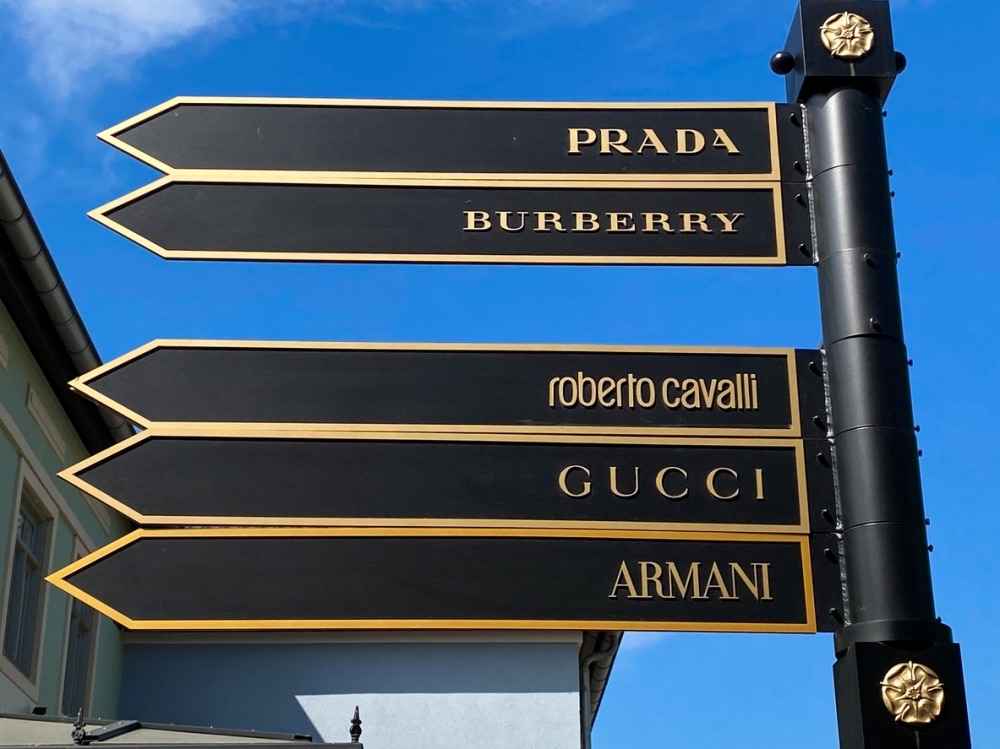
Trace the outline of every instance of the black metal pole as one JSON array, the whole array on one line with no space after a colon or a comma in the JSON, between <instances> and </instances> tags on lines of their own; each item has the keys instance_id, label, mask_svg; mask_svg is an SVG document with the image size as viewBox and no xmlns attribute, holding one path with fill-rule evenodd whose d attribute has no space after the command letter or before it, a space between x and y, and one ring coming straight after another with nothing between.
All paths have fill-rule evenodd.
<instances>
[{"instance_id":1,"label":"black metal pole","mask_svg":"<svg viewBox=\"0 0 1000 749\"><path fill-rule=\"evenodd\" d=\"M903 336L882 109L887 93L906 60L894 50L887 1L801 0L785 48L771 59L775 71L786 75L789 100L803 104L802 122L807 148L807 178L812 211L829 400L829 426L835 459L845 600L845 626L835 634L835 682L842 749L962 748L971 746L959 650L935 613L909 381L908 362Z\"/></svg>"},{"instance_id":2,"label":"black metal pole","mask_svg":"<svg viewBox=\"0 0 1000 749\"><path fill-rule=\"evenodd\" d=\"M822 325L827 362L832 434L835 444L847 587L847 628L840 634L843 646L867 633L866 640L882 641L951 639L935 619L916 443L910 397L908 366L903 336L880 99L876 94L854 86L812 95L805 101Z\"/></svg>"}]
</instances>

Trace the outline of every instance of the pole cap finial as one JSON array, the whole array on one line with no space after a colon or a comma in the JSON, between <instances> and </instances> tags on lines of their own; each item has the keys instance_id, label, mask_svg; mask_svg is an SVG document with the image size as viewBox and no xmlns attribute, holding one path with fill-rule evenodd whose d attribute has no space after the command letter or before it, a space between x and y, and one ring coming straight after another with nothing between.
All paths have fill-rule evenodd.
<instances>
[{"instance_id":1,"label":"pole cap finial","mask_svg":"<svg viewBox=\"0 0 1000 749\"><path fill-rule=\"evenodd\" d=\"M888 0L800 0L783 50L771 58L772 69L786 76L786 89L789 102L804 102L809 96L847 85L872 90L885 100L898 72L902 69L899 64L900 55L894 51ZM791 65L785 60L785 55L791 56Z\"/></svg>"}]
</instances>

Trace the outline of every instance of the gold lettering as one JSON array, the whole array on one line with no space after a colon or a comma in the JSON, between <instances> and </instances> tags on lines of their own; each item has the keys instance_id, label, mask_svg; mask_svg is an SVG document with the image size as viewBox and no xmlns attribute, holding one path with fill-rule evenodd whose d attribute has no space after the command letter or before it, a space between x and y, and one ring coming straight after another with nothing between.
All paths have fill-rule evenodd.
<instances>
[{"instance_id":1,"label":"gold lettering","mask_svg":"<svg viewBox=\"0 0 1000 749\"><path fill-rule=\"evenodd\" d=\"M680 399L678 396L671 399L669 394L671 386L678 388L680 387L680 383L676 378L668 377L662 382L662 398L665 406L669 408L677 408L680 404Z\"/></svg>"},{"instance_id":2,"label":"gold lettering","mask_svg":"<svg viewBox=\"0 0 1000 749\"><path fill-rule=\"evenodd\" d=\"M623 559L609 598L613 599L617 599L617 595L618 588L623 587L627 589L628 593L626 597L630 599L638 597L635 586L630 575L625 561Z\"/></svg>"},{"instance_id":3,"label":"gold lettering","mask_svg":"<svg viewBox=\"0 0 1000 749\"><path fill-rule=\"evenodd\" d=\"M537 224L534 232L548 232L552 230L547 228L550 224L557 232L565 232L561 222L561 217L559 213L555 212L540 211L536 213Z\"/></svg>"},{"instance_id":4,"label":"gold lettering","mask_svg":"<svg viewBox=\"0 0 1000 749\"><path fill-rule=\"evenodd\" d=\"M666 562L667 568L669 574L668 585L668 590L669 594L664 598L669 599L675 599L674 588L675 582L680 592L681 598L685 598L690 586L695 599L700 598L700 584L698 576L700 569L700 562L692 562L689 568L687 576L682 583L676 564L672 562Z\"/></svg>"},{"instance_id":5,"label":"gold lettering","mask_svg":"<svg viewBox=\"0 0 1000 749\"><path fill-rule=\"evenodd\" d=\"M554 409L555 405L556 389L556 385L560 379L558 376L551 379L549 385L549 407Z\"/></svg>"},{"instance_id":6,"label":"gold lettering","mask_svg":"<svg viewBox=\"0 0 1000 749\"><path fill-rule=\"evenodd\" d=\"M769 601L773 600L770 592L769 573L770 563L752 563L752 567L754 571L754 579L757 580L757 569L760 568L761 572L761 580L762 594L759 600L765 601Z\"/></svg>"},{"instance_id":7,"label":"gold lettering","mask_svg":"<svg viewBox=\"0 0 1000 749\"><path fill-rule=\"evenodd\" d=\"M623 393L626 383L626 378L622 377L617 381L616 398L617 407L621 408L624 402Z\"/></svg>"},{"instance_id":8,"label":"gold lettering","mask_svg":"<svg viewBox=\"0 0 1000 749\"><path fill-rule=\"evenodd\" d=\"M636 496L639 491L639 467L634 467L634 489L632 493L628 494L624 494L619 491L617 478L618 474L618 466L611 466L609 470L610 491L616 496L623 498L630 498Z\"/></svg>"},{"instance_id":9,"label":"gold lettering","mask_svg":"<svg viewBox=\"0 0 1000 749\"><path fill-rule=\"evenodd\" d=\"M680 213L683 227L679 233L697 233L698 230L693 228L696 224L702 233L713 233L707 223L707 215L702 213Z\"/></svg>"},{"instance_id":10,"label":"gold lettering","mask_svg":"<svg viewBox=\"0 0 1000 749\"><path fill-rule=\"evenodd\" d=\"M664 480L667 474L672 472L676 472L682 475L685 480L689 477L686 470L676 466L670 466L660 470L655 477L655 485L660 494L671 500L679 500L685 498L690 493L686 485L682 492L678 494L671 494L666 491L664 484Z\"/></svg>"},{"instance_id":11,"label":"gold lettering","mask_svg":"<svg viewBox=\"0 0 1000 749\"><path fill-rule=\"evenodd\" d=\"M614 152L626 154L633 153L627 145L628 135L624 129L616 128L601 128L599 132L600 138L600 153L607 154ZM676 129L676 154L694 154L702 152L706 145L706 137L701 131L693 129ZM583 147L594 145L598 142L598 132L590 128L568 128L568 154L580 154ZM669 151L658 134L651 128L642 128L643 139L634 153L641 154L648 149L658 154L667 155ZM724 128L713 128L712 147L726 150L729 155L739 155L741 152Z\"/></svg>"},{"instance_id":12,"label":"gold lettering","mask_svg":"<svg viewBox=\"0 0 1000 749\"><path fill-rule=\"evenodd\" d=\"M610 377L601 377L598 383L598 399L601 406L608 407L613 407L615 404L614 398L608 401L605 400L607 396L611 396L615 389L615 380Z\"/></svg>"},{"instance_id":13,"label":"gold lettering","mask_svg":"<svg viewBox=\"0 0 1000 749\"><path fill-rule=\"evenodd\" d=\"M633 217L633 213L609 212L607 214L609 221L608 233L634 233L637 227L632 223Z\"/></svg>"},{"instance_id":14,"label":"gold lettering","mask_svg":"<svg viewBox=\"0 0 1000 749\"><path fill-rule=\"evenodd\" d=\"M723 224L722 233L738 233L734 226L737 221L745 215L744 213L735 213L731 214L723 213L713 213L712 216L718 218Z\"/></svg>"},{"instance_id":15,"label":"gold lettering","mask_svg":"<svg viewBox=\"0 0 1000 749\"><path fill-rule=\"evenodd\" d=\"M738 595L736 594L738 578L741 579L745 586L754 597L755 599L760 600L759 587L756 565L752 565L752 569L754 574L752 582L742 567L737 562L730 563L731 575L731 584L734 596L738 600Z\"/></svg>"},{"instance_id":16,"label":"gold lettering","mask_svg":"<svg viewBox=\"0 0 1000 749\"><path fill-rule=\"evenodd\" d=\"M708 577L707 581L701 596L695 597L704 600L709 598L709 594L712 589L719 589L722 600L731 600L737 598L727 590L722 576L717 563L713 562Z\"/></svg>"},{"instance_id":17,"label":"gold lettering","mask_svg":"<svg viewBox=\"0 0 1000 749\"><path fill-rule=\"evenodd\" d=\"M697 380L688 378L681 383L682 392L681 399L681 404L685 409L692 410L701 408L700 393Z\"/></svg>"},{"instance_id":18,"label":"gold lettering","mask_svg":"<svg viewBox=\"0 0 1000 749\"><path fill-rule=\"evenodd\" d=\"M704 149L705 145L705 138L703 134L697 130L685 129L678 129L676 132L677 145L676 154L689 154L698 153Z\"/></svg>"},{"instance_id":19,"label":"gold lettering","mask_svg":"<svg viewBox=\"0 0 1000 749\"><path fill-rule=\"evenodd\" d=\"M566 407L571 407L575 405L579 394L576 381L573 377L564 377L560 379L559 388L559 396L561 404ZM571 385L571 395L566 396L566 385Z\"/></svg>"},{"instance_id":20,"label":"gold lettering","mask_svg":"<svg viewBox=\"0 0 1000 749\"><path fill-rule=\"evenodd\" d=\"M487 231L491 229L490 213L483 211L464 211L466 218L466 224L462 231Z\"/></svg>"},{"instance_id":21,"label":"gold lettering","mask_svg":"<svg viewBox=\"0 0 1000 749\"><path fill-rule=\"evenodd\" d=\"M638 380L636 384L636 399L641 407L648 408L652 407L655 402L655 385L651 379L644 377ZM643 390L646 390L645 397Z\"/></svg>"},{"instance_id":22,"label":"gold lettering","mask_svg":"<svg viewBox=\"0 0 1000 749\"><path fill-rule=\"evenodd\" d=\"M717 148L725 148L729 154L739 154L741 153L724 129L718 128L712 130L716 136L712 145Z\"/></svg>"},{"instance_id":23,"label":"gold lettering","mask_svg":"<svg viewBox=\"0 0 1000 749\"><path fill-rule=\"evenodd\" d=\"M573 214L575 221L573 232L595 232L600 230L598 218L598 214L589 212L574 212Z\"/></svg>"},{"instance_id":24,"label":"gold lettering","mask_svg":"<svg viewBox=\"0 0 1000 749\"><path fill-rule=\"evenodd\" d=\"M750 386L751 390L750 397L750 403L749 408L752 410L758 410L757 378L755 374L750 374Z\"/></svg>"},{"instance_id":25,"label":"gold lettering","mask_svg":"<svg viewBox=\"0 0 1000 749\"><path fill-rule=\"evenodd\" d=\"M704 379L699 379L701 394L707 409L712 409L715 398L715 394L718 383L714 377L707 385Z\"/></svg>"},{"instance_id":26,"label":"gold lettering","mask_svg":"<svg viewBox=\"0 0 1000 749\"><path fill-rule=\"evenodd\" d=\"M657 154L668 154L667 150L658 136L652 129L644 128L643 131L645 138L635 153L641 154L645 148L650 147L654 149Z\"/></svg>"},{"instance_id":27,"label":"gold lettering","mask_svg":"<svg viewBox=\"0 0 1000 749\"><path fill-rule=\"evenodd\" d=\"M710 471L706 479L706 487L711 495L719 500L730 501L739 497L739 488L738 484L731 494L723 495L718 492L715 482L718 474L724 472L730 475L738 481L738 473L733 469L726 467L719 467Z\"/></svg>"},{"instance_id":28,"label":"gold lettering","mask_svg":"<svg viewBox=\"0 0 1000 749\"><path fill-rule=\"evenodd\" d=\"M596 142L597 135L594 130L586 128L568 128L569 146L568 154L581 154L581 146L591 145Z\"/></svg>"},{"instance_id":29,"label":"gold lettering","mask_svg":"<svg viewBox=\"0 0 1000 749\"><path fill-rule=\"evenodd\" d=\"M600 153L604 154L611 153L611 148L620 153L629 154L629 149L624 145L627 139L627 135L625 130L613 128L607 129L600 129L601 142Z\"/></svg>"},{"instance_id":30,"label":"gold lettering","mask_svg":"<svg viewBox=\"0 0 1000 749\"><path fill-rule=\"evenodd\" d=\"M740 563L729 562L729 587L718 563L713 561L703 582L700 576L702 562L691 562L684 578L674 562L659 563L651 561L638 561L639 586L636 585L627 563L624 559L620 566L608 598L618 599L620 590L624 590L627 599L652 600L655 596L664 600L676 599L709 600L713 591L717 592L719 600L740 600L738 590L742 586L758 601L772 601L769 580L769 563L751 563L752 575L747 573ZM663 584L664 568L667 572L667 590L665 594Z\"/></svg>"},{"instance_id":31,"label":"gold lettering","mask_svg":"<svg viewBox=\"0 0 1000 749\"><path fill-rule=\"evenodd\" d=\"M643 233L659 233L661 230L666 233L674 233L674 230L670 227L668 214L655 212L651 212L642 214L644 221Z\"/></svg>"},{"instance_id":32,"label":"gold lettering","mask_svg":"<svg viewBox=\"0 0 1000 749\"><path fill-rule=\"evenodd\" d=\"M579 465L569 465L560 472L558 479L558 484L561 491L566 495L573 498L583 498L589 496L591 492L591 481L587 480L583 481L579 492L574 492L570 491L567 481L570 471L577 470L583 471L588 480L591 475L589 468Z\"/></svg>"},{"instance_id":33,"label":"gold lettering","mask_svg":"<svg viewBox=\"0 0 1000 749\"><path fill-rule=\"evenodd\" d=\"M661 599L665 597L663 593L660 577L662 573L660 565L654 562L640 561L639 563L641 579L641 589L642 593L641 598L648 599L652 598L649 592L649 582L654 583L657 594ZM650 569L655 570L655 574L650 574Z\"/></svg>"},{"instance_id":34,"label":"gold lettering","mask_svg":"<svg viewBox=\"0 0 1000 749\"><path fill-rule=\"evenodd\" d=\"M595 405L597 398L597 389L596 384L593 378L589 376L585 376L582 371L578 371L577 375L577 379L579 390L579 404L585 408L589 408ZM584 395L586 386L590 386L590 397L588 398Z\"/></svg>"},{"instance_id":35,"label":"gold lettering","mask_svg":"<svg viewBox=\"0 0 1000 749\"><path fill-rule=\"evenodd\" d=\"M726 379L719 382L719 391L716 398L716 407L722 410L732 410L735 406L735 383L731 380Z\"/></svg>"},{"instance_id":36,"label":"gold lettering","mask_svg":"<svg viewBox=\"0 0 1000 749\"><path fill-rule=\"evenodd\" d=\"M766 498L764 496L763 477L763 468L756 468L755 471L756 495L756 500L762 501Z\"/></svg>"},{"instance_id":37,"label":"gold lettering","mask_svg":"<svg viewBox=\"0 0 1000 749\"><path fill-rule=\"evenodd\" d=\"M529 213L530 212L522 211L517 212L521 220L520 225L516 227L511 227L508 223L509 218L515 212L507 211L499 211L498 216L500 220L500 226L504 231L513 232L519 232L524 230L526 225L526 218Z\"/></svg>"}]
</instances>

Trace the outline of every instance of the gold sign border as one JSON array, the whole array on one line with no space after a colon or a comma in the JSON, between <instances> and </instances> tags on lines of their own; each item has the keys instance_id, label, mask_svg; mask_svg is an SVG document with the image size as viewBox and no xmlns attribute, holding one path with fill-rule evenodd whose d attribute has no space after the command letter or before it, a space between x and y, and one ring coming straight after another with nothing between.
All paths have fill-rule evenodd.
<instances>
[{"instance_id":1,"label":"gold sign border","mask_svg":"<svg viewBox=\"0 0 1000 749\"><path fill-rule=\"evenodd\" d=\"M333 433L397 432L401 433L563 435L676 436L741 438L746 437L801 438L801 425L795 349L785 348L719 347L634 345L630 346L558 344L449 343L305 342L157 339L116 358L69 382L69 387L143 429L155 427L173 433L241 436L272 435L289 432L299 435L314 436ZM718 354L756 356L781 356L785 358L788 380L790 423L788 428L694 427L611 427L449 424L385 424L375 423L353 424L221 422L153 422L95 389L90 382L156 350L170 348L235 349L401 351L423 351L589 353Z\"/></svg>"},{"instance_id":2,"label":"gold sign border","mask_svg":"<svg viewBox=\"0 0 1000 749\"><path fill-rule=\"evenodd\" d=\"M335 529L282 527L278 528L191 528L166 530L138 529L112 542L46 577L46 581L105 615L125 628L133 630L318 630L331 629L354 630L452 630L528 629L674 631L785 633L813 633L817 631L811 563L808 537L766 534L684 533L641 533L592 531L588 532L487 529L419 528L351 528ZM338 537L550 537L655 540L795 543L799 546L802 560L805 621L800 623L778 623L658 622L623 620L449 620L402 619L382 620L339 619L239 620L133 620L69 582L68 577L143 538L231 538Z\"/></svg>"},{"instance_id":3,"label":"gold sign border","mask_svg":"<svg viewBox=\"0 0 1000 749\"><path fill-rule=\"evenodd\" d=\"M377 432L357 433L324 433L318 439L346 441L359 439L381 441L440 441L610 445L652 445L686 447L777 447L794 448L799 522L792 524L626 521L580 521L455 518L306 517L298 518L267 516L262 517L163 515L145 515L86 481L79 474L153 438L234 438L224 429L214 431L207 425L194 433L150 428L59 472L60 477L78 489L141 525L171 525L352 527L483 528L521 528L565 530L690 531L695 525L715 532L770 533L804 534L809 532L808 500L805 467L804 445L801 440L764 439L696 440L678 437L660 437L652 438L558 435L535 437L526 435ZM281 439L317 439L316 433L282 432L254 434L254 438Z\"/></svg>"},{"instance_id":4,"label":"gold sign border","mask_svg":"<svg viewBox=\"0 0 1000 749\"><path fill-rule=\"evenodd\" d=\"M382 100L318 98L215 97L177 96L98 133L99 139L165 174L181 171L120 140L119 136L126 131L176 107L184 105L285 106L304 107L347 107L447 109L562 110L574 109L603 111L616 110L686 110L697 111L712 110L763 111L767 114L771 168L769 172L741 174L696 174L662 175L676 181L749 180L780 180L776 104L772 102L569 102ZM586 182L610 180L621 186L660 175L554 174L533 174L503 173L503 178L519 180L548 179L554 178ZM496 178L499 174L468 172L469 177ZM410 173L429 179L439 178L439 173Z\"/></svg>"},{"instance_id":5,"label":"gold sign border","mask_svg":"<svg viewBox=\"0 0 1000 749\"><path fill-rule=\"evenodd\" d=\"M216 170L176 170L160 179L89 211L88 216L107 228L165 259L304 262L514 264L537 265L668 265L785 266L787 262L781 183L750 181L683 182L645 177L628 185L629 189L701 191L714 190L765 190L771 192L775 227L774 254L765 256L669 255L577 255L507 254L327 252L167 249L116 221L107 214L173 184L310 185L376 187L455 187L509 189L592 189L622 187L613 180L574 181L558 177L529 181L491 175L439 174L428 177L406 173L253 171Z\"/></svg>"}]
</instances>

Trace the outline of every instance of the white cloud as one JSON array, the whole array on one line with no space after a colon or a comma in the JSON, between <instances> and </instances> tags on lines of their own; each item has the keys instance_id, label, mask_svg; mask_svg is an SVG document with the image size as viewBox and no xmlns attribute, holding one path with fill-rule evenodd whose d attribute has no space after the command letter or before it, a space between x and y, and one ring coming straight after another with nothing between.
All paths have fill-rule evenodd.
<instances>
[{"instance_id":1,"label":"white cloud","mask_svg":"<svg viewBox=\"0 0 1000 749\"><path fill-rule=\"evenodd\" d=\"M477 16L484 10L499 11L509 19L517 19L518 36L567 22L582 25L599 22L624 10L632 0L593 0L584 4L576 0L515 0L496 7L493 0L282 0L278 4L271 0L0 0L0 8L18 20L6 25L20 37L31 78L50 99L66 100L83 82L98 83L105 78L127 75L132 65L144 56L202 34L228 34L237 19L259 14L277 24L304 13L333 12L346 22L364 22L361 14L417 12L441 5Z\"/></svg>"},{"instance_id":2,"label":"white cloud","mask_svg":"<svg viewBox=\"0 0 1000 749\"><path fill-rule=\"evenodd\" d=\"M8 27L17 29L28 55L28 69L35 81L45 86L49 94L57 98L66 98L81 79L89 75L113 75L116 67L123 66L152 51L166 47L216 25L239 9L235 0L0 0L7 9L18 17L19 22Z\"/></svg>"}]
</instances>

